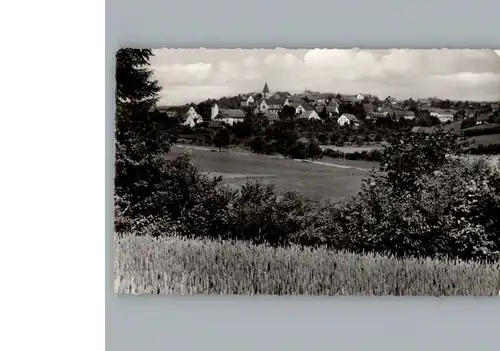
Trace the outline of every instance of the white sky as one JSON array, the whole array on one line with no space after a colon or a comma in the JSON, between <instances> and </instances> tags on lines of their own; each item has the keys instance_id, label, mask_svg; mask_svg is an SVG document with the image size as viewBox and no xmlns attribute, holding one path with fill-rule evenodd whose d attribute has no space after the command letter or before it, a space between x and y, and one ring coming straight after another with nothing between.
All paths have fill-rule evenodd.
<instances>
[{"instance_id":1,"label":"white sky","mask_svg":"<svg viewBox=\"0 0 500 351\"><path fill-rule=\"evenodd\" d=\"M461 50L442 49L424 50L362 50L358 49L348 50L324 49L305 50L271 49L156 49L150 61L156 77L162 87L160 104L180 104L248 92L261 92L266 81L271 91L301 92L307 89L314 91L351 94L360 93L369 93L384 97L389 95L398 98L434 97L467 100L500 100L500 50Z\"/></svg>"}]
</instances>

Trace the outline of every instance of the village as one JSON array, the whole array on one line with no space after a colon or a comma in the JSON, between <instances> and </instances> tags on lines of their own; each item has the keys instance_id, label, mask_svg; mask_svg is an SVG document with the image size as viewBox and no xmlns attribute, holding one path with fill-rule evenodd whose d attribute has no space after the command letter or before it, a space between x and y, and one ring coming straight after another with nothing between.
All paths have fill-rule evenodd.
<instances>
[{"instance_id":1,"label":"village","mask_svg":"<svg viewBox=\"0 0 500 351\"><path fill-rule=\"evenodd\" d=\"M300 94L293 94L278 92L272 94L266 82L261 93L241 94L230 99L208 100L212 102L209 113L199 113L197 104L190 104L183 106L169 106L161 108L171 118L177 118L183 126L187 126L192 128L201 123L208 122L210 127L218 127L224 124L231 126L244 121L248 115L261 116L271 124L279 120L286 108L288 116L300 120L311 120L320 121L331 119L341 126L349 126L357 129L361 124L386 120L398 122L402 120L412 121L421 116L429 116L434 117L443 125L468 119L475 121L474 125L491 124L500 109L500 102L485 102L453 101L436 98L426 98L399 100L389 96L382 100L374 95L361 93L352 95L342 94L305 92ZM433 130L423 127L415 126L413 130L426 132Z\"/></svg>"}]
</instances>

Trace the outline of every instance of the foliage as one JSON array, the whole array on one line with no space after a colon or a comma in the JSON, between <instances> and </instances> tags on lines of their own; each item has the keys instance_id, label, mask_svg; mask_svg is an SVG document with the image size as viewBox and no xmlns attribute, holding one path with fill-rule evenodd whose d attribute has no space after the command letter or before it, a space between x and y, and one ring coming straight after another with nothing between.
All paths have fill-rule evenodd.
<instances>
[{"instance_id":1,"label":"foliage","mask_svg":"<svg viewBox=\"0 0 500 351\"><path fill-rule=\"evenodd\" d=\"M267 146L268 146L265 140L264 141L261 137L257 136L258 137L254 137L249 143L249 145L251 149L254 153L261 154L266 154L268 149Z\"/></svg>"},{"instance_id":2,"label":"foliage","mask_svg":"<svg viewBox=\"0 0 500 351\"><path fill-rule=\"evenodd\" d=\"M474 118L465 118L461 123L460 129L464 129L476 126L476 119Z\"/></svg>"},{"instance_id":3,"label":"foliage","mask_svg":"<svg viewBox=\"0 0 500 351\"><path fill-rule=\"evenodd\" d=\"M365 183L359 195L350 200L340 209L337 217L339 224L336 235L345 239L339 242L342 248L357 251L389 252L397 256L409 255L427 257L457 257L463 259L499 260L500 256L500 217L494 214L500 213L500 189L499 174L483 163L465 161L461 159L450 157L445 162L441 161L439 166L434 166L419 158L415 161L414 170L402 174L413 181L407 183L394 181L389 174L373 174ZM427 164L430 171L422 171L422 164Z\"/></svg>"},{"instance_id":4,"label":"foliage","mask_svg":"<svg viewBox=\"0 0 500 351\"><path fill-rule=\"evenodd\" d=\"M419 133L403 134L397 134L391 139L391 144L384 146L381 156L380 167L380 171L387 173L387 181L393 185L395 189L400 189L404 191L411 191L415 192L419 191L416 180L420 176L431 173L446 163L449 155L457 154L461 151L458 142L458 136L440 131L432 135Z\"/></svg>"},{"instance_id":5,"label":"foliage","mask_svg":"<svg viewBox=\"0 0 500 351\"><path fill-rule=\"evenodd\" d=\"M356 160L373 161L380 162L382 158L381 159L382 152L376 149L368 151L345 152L339 151L332 149L328 149L324 151L324 155L333 158L344 158L350 160Z\"/></svg>"},{"instance_id":6,"label":"foliage","mask_svg":"<svg viewBox=\"0 0 500 351\"><path fill-rule=\"evenodd\" d=\"M157 197L161 190L163 171L163 155L170 149L170 132L158 123L158 112L156 108L156 103L160 89L156 81L152 80L152 72L148 67L151 50L127 49L120 49L116 54L116 85L115 164L115 230L120 231L127 229L126 223L133 222L134 218L146 218L163 213L163 208L158 205Z\"/></svg>"},{"instance_id":7,"label":"foliage","mask_svg":"<svg viewBox=\"0 0 500 351\"><path fill-rule=\"evenodd\" d=\"M464 137L471 137L475 136L486 135L499 134L500 132L500 125L481 125L469 128L463 130L463 133Z\"/></svg>"},{"instance_id":8,"label":"foliage","mask_svg":"<svg viewBox=\"0 0 500 351\"><path fill-rule=\"evenodd\" d=\"M229 145L230 143L230 134L228 129L226 128L220 128L215 135L213 141L215 146L219 148L220 149Z\"/></svg>"},{"instance_id":9,"label":"foliage","mask_svg":"<svg viewBox=\"0 0 500 351\"><path fill-rule=\"evenodd\" d=\"M306 249L296 246L285 248L276 248L266 245L256 245L239 241L194 240L172 236L156 239L148 237L125 237L116 239L115 293L150 294L238 294L250 295L261 294L292 295L300 294L317 295L393 295L434 296L453 295L496 296L500 290L499 263L489 264L451 260L438 260L407 258L402 259L378 254L357 254L331 251L324 248Z\"/></svg>"}]
</instances>

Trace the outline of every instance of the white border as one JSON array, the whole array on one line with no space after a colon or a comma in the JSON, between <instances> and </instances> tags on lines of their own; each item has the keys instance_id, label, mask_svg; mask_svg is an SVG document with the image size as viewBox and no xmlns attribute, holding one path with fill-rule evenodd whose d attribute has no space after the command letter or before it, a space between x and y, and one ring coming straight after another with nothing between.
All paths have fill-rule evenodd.
<instances>
[{"instance_id":1,"label":"white border","mask_svg":"<svg viewBox=\"0 0 500 351\"><path fill-rule=\"evenodd\" d=\"M3 323L0 350L102 350L104 346L104 189L104 1L31 1L9 2L9 6L2 6L2 75L1 79L2 123L0 127L0 146L2 161L0 172L0 231L2 238L0 258L1 280L0 318Z\"/></svg>"}]
</instances>

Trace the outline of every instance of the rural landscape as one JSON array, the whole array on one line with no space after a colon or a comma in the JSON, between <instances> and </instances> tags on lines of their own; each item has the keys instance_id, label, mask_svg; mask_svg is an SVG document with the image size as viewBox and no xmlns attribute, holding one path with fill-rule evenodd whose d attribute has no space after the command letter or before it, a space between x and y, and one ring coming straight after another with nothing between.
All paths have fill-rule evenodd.
<instances>
[{"instance_id":1,"label":"rural landscape","mask_svg":"<svg viewBox=\"0 0 500 351\"><path fill-rule=\"evenodd\" d=\"M115 206L115 290L117 294L329 295L500 296L500 57L490 50L254 50L164 49L151 50L124 48L116 53Z\"/></svg>"}]
</instances>

